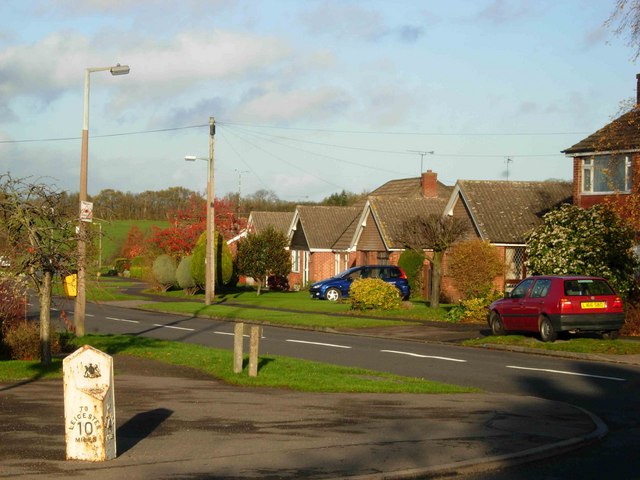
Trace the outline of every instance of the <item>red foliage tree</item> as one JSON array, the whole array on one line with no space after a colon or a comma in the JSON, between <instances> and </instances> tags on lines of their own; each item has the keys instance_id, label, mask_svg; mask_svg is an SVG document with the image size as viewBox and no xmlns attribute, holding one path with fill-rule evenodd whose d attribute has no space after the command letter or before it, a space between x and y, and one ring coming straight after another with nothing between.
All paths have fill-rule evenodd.
<instances>
[{"instance_id":1,"label":"red foliage tree","mask_svg":"<svg viewBox=\"0 0 640 480\"><path fill-rule=\"evenodd\" d=\"M206 220L207 208L206 201L195 195L190 198L188 207L171 212L168 216L172 221L172 226L162 230L154 226L152 235L149 241L164 252L175 257L181 257L189 255L193 249L199 237L206 228ZM215 217L215 227L223 236L227 240L237 234L246 224L246 219L239 219L235 213L235 204L230 200L214 199Z\"/></svg>"},{"instance_id":2,"label":"red foliage tree","mask_svg":"<svg viewBox=\"0 0 640 480\"><path fill-rule=\"evenodd\" d=\"M121 256L127 258L132 259L136 257L140 256L144 253L145 249L145 234L135 225L130 228L127 238L121 250Z\"/></svg>"}]
</instances>

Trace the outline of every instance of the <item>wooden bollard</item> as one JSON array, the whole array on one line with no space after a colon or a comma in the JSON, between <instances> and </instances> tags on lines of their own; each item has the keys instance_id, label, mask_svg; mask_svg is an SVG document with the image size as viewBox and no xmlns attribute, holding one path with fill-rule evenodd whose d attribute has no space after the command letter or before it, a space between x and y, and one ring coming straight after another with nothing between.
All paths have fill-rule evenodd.
<instances>
[{"instance_id":1,"label":"wooden bollard","mask_svg":"<svg viewBox=\"0 0 640 480\"><path fill-rule=\"evenodd\" d=\"M241 373L243 366L243 345L244 323L236 323L234 329L234 348L233 365L233 369L234 373Z\"/></svg>"},{"instance_id":2,"label":"wooden bollard","mask_svg":"<svg viewBox=\"0 0 640 480\"><path fill-rule=\"evenodd\" d=\"M256 377L258 373L258 361L259 341L261 332L261 328L256 325L252 325L250 331L250 345L249 368L249 376Z\"/></svg>"},{"instance_id":3,"label":"wooden bollard","mask_svg":"<svg viewBox=\"0 0 640 480\"><path fill-rule=\"evenodd\" d=\"M258 372L258 363L259 341L262 334L262 327L258 325L246 325L241 322L235 324L234 331L234 340L233 367L234 373L241 373L243 369L243 338L246 332L250 335L249 357L249 376L256 377Z\"/></svg>"}]
</instances>

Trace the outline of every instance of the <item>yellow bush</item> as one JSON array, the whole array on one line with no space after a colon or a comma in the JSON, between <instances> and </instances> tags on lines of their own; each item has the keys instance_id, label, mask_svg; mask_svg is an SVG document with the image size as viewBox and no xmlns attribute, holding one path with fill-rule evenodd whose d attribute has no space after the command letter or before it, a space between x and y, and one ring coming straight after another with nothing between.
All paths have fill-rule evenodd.
<instances>
[{"instance_id":1,"label":"yellow bush","mask_svg":"<svg viewBox=\"0 0 640 480\"><path fill-rule=\"evenodd\" d=\"M395 286L380 279L366 278L355 280L351 285L349 293L352 309L362 310L373 309L387 310L396 309L401 306L401 299L399 291Z\"/></svg>"}]
</instances>

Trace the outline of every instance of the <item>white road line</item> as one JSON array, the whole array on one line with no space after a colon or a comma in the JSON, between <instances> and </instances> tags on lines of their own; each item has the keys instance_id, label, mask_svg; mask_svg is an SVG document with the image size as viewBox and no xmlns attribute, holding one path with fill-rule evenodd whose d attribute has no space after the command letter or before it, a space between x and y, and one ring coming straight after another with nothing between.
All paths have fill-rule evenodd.
<instances>
[{"instance_id":1,"label":"white road line","mask_svg":"<svg viewBox=\"0 0 640 480\"><path fill-rule=\"evenodd\" d=\"M575 372L564 371L549 369L534 368L515 366L505 366L507 368L532 371L536 371L559 374L577 376L596 378L617 381L627 381L626 379L617 377L612 377L596 375L579 373Z\"/></svg>"},{"instance_id":2,"label":"white road line","mask_svg":"<svg viewBox=\"0 0 640 480\"><path fill-rule=\"evenodd\" d=\"M235 336L235 333L231 332L213 331L212 333L220 335ZM249 338L250 336L251 335L245 334L243 334L243 337ZM264 335L260 337L262 339L267 338Z\"/></svg>"},{"instance_id":3,"label":"white road line","mask_svg":"<svg viewBox=\"0 0 640 480\"><path fill-rule=\"evenodd\" d=\"M339 345L333 344L314 342L298 340L295 340L287 339L286 342L297 343L306 344L319 346L323 346L337 348L350 349L353 347L349 346Z\"/></svg>"},{"instance_id":4,"label":"white road line","mask_svg":"<svg viewBox=\"0 0 640 480\"><path fill-rule=\"evenodd\" d=\"M154 326L172 329L188 331L195 331L195 329L182 327L173 326L169 325L157 324L151 324Z\"/></svg>"},{"instance_id":5,"label":"white road line","mask_svg":"<svg viewBox=\"0 0 640 480\"><path fill-rule=\"evenodd\" d=\"M425 358L457 362L466 363L467 361L462 359L458 359L446 357L436 356L425 355L407 352L388 350L381 350L381 352L386 353L392 353L404 355L421 358Z\"/></svg>"},{"instance_id":6,"label":"white road line","mask_svg":"<svg viewBox=\"0 0 640 480\"><path fill-rule=\"evenodd\" d=\"M141 323L138 321L125 319L112 317L104 317L108 320L112 320L115 321L131 323L137 324Z\"/></svg>"}]
</instances>

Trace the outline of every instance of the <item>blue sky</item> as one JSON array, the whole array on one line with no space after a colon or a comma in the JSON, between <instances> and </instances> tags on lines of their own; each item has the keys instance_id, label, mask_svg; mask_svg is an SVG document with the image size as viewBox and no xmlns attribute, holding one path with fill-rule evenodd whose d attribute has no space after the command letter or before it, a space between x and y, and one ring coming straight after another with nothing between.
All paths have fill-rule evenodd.
<instances>
[{"instance_id":1,"label":"blue sky","mask_svg":"<svg viewBox=\"0 0 640 480\"><path fill-rule=\"evenodd\" d=\"M184 155L209 156L208 120L213 115L218 126L215 141L215 188L217 197L240 189L243 196L266 188L285 200L318 200L343 189L358 193L371 190L391 179L419 176L423 150L423 169L432 169L445 184L453 185L457 179L505 179L508 164L509 180L571 179L571 161L559 153L613 119L622 100L635 96L637 67L631 60L632 51L602 25L614 8L615 0L456 0L440 1L159 0L3 1L0 7L0 170L16 177L32 177L72 192L79 190L84 68L128 64L132 73L120 77L102 71L91 74L89 166L88 192L93 195L106 188L135 192L181 186L204 193L206 180L206 162L183 162Z\"/></svg>"}]
</instances>

